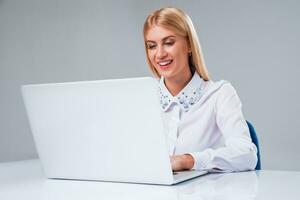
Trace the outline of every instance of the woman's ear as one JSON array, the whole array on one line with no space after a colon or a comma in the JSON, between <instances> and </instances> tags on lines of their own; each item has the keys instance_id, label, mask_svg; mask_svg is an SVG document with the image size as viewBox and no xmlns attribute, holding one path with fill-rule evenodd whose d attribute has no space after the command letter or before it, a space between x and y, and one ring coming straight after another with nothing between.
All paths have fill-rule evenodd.
<instances>
[{"instance_id":1,"label":"woman's ear","mask_svg":"<svg viewBox=\"0 0 300 200\"><path fill-rule=\"evenodd\" d=\"M188 44L188 53L190 54L192 52L191 49L189 42Z\"/></svg>"},{"instance_id":2,"label":"woman's ear","mask_svg":"<svg viewBox=\"0 0 300 200\"><path fill-rule=\"evenodd\" d=\"M191 46L190 39L188 37L186 41L187 41L188 52L190 53L191 51Z\"/></svg>"},{"instance_id":3,"label":"woman's ear","mask_svg":"<svg viewBox=\"0 0 300 200\"><path fill-rule=\"evenodd\" d=\"M192 53L192 51L189 44L188 49L188 54L191 55Z\"/></svg>"}]
</instances>

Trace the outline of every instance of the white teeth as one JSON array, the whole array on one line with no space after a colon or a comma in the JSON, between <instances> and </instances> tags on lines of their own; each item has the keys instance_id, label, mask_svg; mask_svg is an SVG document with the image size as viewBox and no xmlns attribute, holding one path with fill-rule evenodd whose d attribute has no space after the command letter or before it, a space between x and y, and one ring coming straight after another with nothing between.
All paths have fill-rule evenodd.
<instances>
[{"instance_id":1,"label":"white teeth","mask_svg":"<svg viewBox=\"0 0 300 200\"><path fill-rule=\"evenodd\" d=\"M169 64L173 61L171 60L167 61L165 61L157 63L160 64L158 65L164 66Z\"/></svg>"}]
</instances>

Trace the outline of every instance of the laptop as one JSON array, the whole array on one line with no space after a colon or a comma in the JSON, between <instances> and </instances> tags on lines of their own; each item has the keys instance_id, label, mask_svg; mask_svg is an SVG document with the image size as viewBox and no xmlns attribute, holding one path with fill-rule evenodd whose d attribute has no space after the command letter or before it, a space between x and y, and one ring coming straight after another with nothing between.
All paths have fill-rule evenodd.
<instances>
[{"instance_id":1,"label":"laptop","mask_svg":"<svg viewBox=\"0 0 300 200\"><path fill-rule=\"evenodd\" d=\"M140 78L105 80L26 85L21 87L24 102L37 151L47 177L61 179L90 180L171 185L206 174L206 171L198 171L192 170L173 173L171 166L163 124L157 91L158 83L154 78L145 77Z\"/></svg>"}]
</instances>

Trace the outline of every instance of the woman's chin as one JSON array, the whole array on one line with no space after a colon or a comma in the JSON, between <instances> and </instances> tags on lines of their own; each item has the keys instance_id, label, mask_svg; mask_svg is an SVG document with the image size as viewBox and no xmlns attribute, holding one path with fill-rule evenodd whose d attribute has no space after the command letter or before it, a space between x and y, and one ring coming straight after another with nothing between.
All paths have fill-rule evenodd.
<instances>
[{"instance_id":1,"label":"woman's chin","mask_svg":"<svg viewBox=\"0 0 300 200\"><path fill-rule=\"evenodd\" d=\"M161 72L160 75L166 79L173 77L173 73L165 71L163 72Z\"/></svg>"}]
</instances>

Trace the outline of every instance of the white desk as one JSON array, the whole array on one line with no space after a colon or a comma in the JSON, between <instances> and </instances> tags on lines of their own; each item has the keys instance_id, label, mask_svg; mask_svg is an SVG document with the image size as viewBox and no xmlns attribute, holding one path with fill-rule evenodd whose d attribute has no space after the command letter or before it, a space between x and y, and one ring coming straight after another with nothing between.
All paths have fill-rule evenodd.
<instances>
[{"instance_id":1,"label":"white desk","mask_svg":"<svg viewBox=\"0 0 300 200\"><path fill-rule=\"evenodd\" d=\"M266 170L239 173L217 174L211 174L204 176L173 186L146 185L140 184L130 184L92 181L82 181L54 180L45 178L39 159L24 161L5 163L0 163L0 200L21 199L40 200L75 200L79 199L86 200L109 200L113 199L140 200L210 200L235 200L255 199L272 200L279 199L300 200L300 172L276 171L264 171Z\"/></svg>"}]
</instances>

